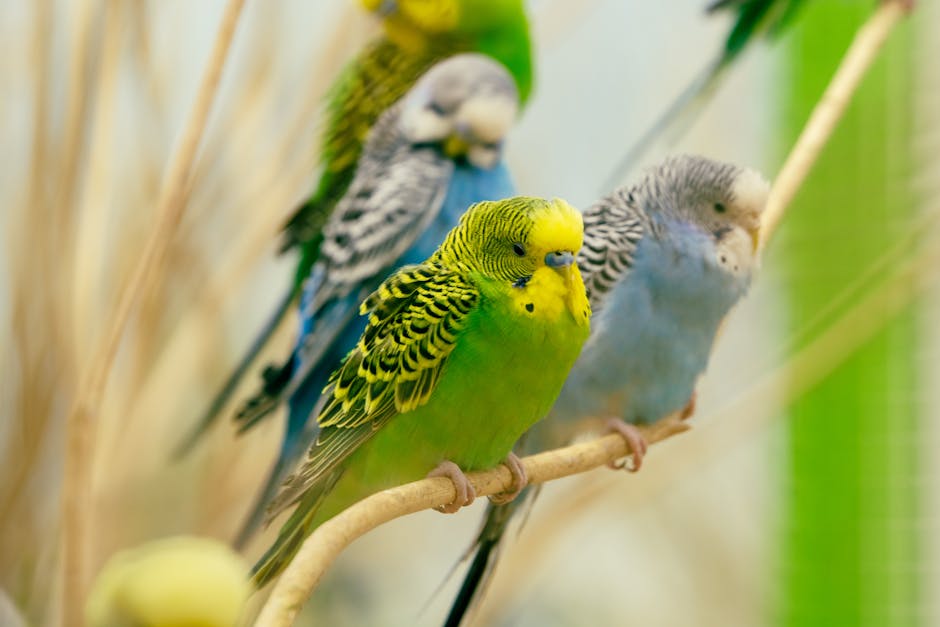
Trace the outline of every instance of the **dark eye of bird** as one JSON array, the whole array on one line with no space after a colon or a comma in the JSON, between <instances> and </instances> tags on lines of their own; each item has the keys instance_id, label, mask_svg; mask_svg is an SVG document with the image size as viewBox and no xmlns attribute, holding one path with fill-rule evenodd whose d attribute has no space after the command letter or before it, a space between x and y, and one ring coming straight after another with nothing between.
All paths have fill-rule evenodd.
<instances>
[{"instance_id":1,"label":"dark eye of bird","mask_svg":"<svg viewBox=\"0 0 940 627\"><path fill-rule=\"evenodd\" d=\"M447 112L443 106L437 102L431 101L427 106L428 109L434 113L440 116L444 116Z\"/></svg>"},{"instance_id":2,"label":"dark eye of bird","mask_svg":"<svg viewBox=\"0 0 940 627\"><path fill-rule=\"evenodd\" d=\"M514 254L520 257L525 256L525 249L523 245L519 243L515 243L513 246L513 250Z\"/></svg>"},{"instance_id":3,"label":"dark eye of bird","mask_svg":"<svg viewBox=\"0 0 940 627\"><path fill-rule=\"evenodd\" d=\"M714 204L714 210L718 213L725 213L726 211L726 206L723 204L719 202Z\"/></svg>"}]
</instances>

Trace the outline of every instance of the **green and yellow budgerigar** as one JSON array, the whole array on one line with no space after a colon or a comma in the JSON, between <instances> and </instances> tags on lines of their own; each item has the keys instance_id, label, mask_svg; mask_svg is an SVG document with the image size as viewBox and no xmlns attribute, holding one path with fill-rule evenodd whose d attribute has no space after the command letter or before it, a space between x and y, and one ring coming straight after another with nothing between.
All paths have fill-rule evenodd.
<instances>
[{"instance_id":1,"label":"green and yellow budgerigar","mask_svg":"<svg viewBox=\"0 0 940 627\"><path fill-rule=\"evenodd\" d=\"M326 120L320 148L321 176L310 198L295 211L285 226L282 250L297 248L300 255L293 283L278 303L271 317L227 380L194 430L182 443L178 453L187 451L213 423L234 393L253 361L266 345L300 294L303 283L319 256L322 229L337 203L345 194L353 178L367 135L381 114L404 95L425 72L438 61L462 52L477 52L487 55L505 66L515 81L521 104L525 103L532 89L533 75L529 27L523 0L360 0L363 7L383 17L384 33L367 46L347 67L332 88L326 106Z\"/></svg>"},{"instance_id":2,"label":"green and yellow budgerigar","mask_svg":"<svg viewBox=\"0 0 940 627\"><path fill-rule=\"evenodd\" d=\"M354 502L380 489L419 479L430 471L453 478L459 499L443 511L453 511L473 500L472 489L461 471L483 470L507 460L519 490L525 485L524 472L510 452L515 441L550 409L589 332L590 305L574 258L583 241L582 215L564 201L518 197L472 205L435 253L422 264L405 267L390 277L364 302L361 311L369 314L367 327L357 345L331 377L318 418L319 434L298 471L290 478L270 508L273 516L297 503L274 544L254 568L255 581L260 587L279 573L314 527Z\"/></svg>"},{"instance_id":3,"label":"green and yellow budgerigar","mask_svg":"<svg viewBox=\"0 0 940 627\"><path fill-rule=\"evenodd\" d=\"M110 559L95 580L86 605L85 622L91 627L232 627L237 625L245 603L252 590L247 564L231 548L214 539L189 536L176 536L153 541L117 554Z\"/></svg>"}]
</instances>

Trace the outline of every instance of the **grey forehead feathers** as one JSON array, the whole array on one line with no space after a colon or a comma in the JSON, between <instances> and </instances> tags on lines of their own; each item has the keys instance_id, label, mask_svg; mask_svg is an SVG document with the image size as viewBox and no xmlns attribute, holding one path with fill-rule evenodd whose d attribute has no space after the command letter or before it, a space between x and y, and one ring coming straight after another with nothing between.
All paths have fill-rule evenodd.
<instances>
[{"instance_id":1,"label":"grey forehead feathers","mask_svg":"<svg viewBox=\"0 0 940 627\"><path fill-rule=\"evenodd\" d=\"M481 54L459 54L435 65L421 78L413 91L414 98L421 102L433 101L446 110L457 105L471 96L488 95L499 95L516 101L518 97L515 82L503 66Z\"/></svg>"},{"instance_id":2,"label":"grey forehead feathers","mask_svg":"<svg viewBox=\"0 0 940 627\"><path fill-rule=\"evenodd\" d=\"M734 185L743 170L734 164L724 163L693 155L677 155L669 158L658 166L648 171L642 183L638 188L646 199L654 199L659 204L667 206L672 203L662 203L666 199L678 200L687 193L692 192L705 196L713 195L718 196L730 202L734 201Z\"/></svg>"}]
</instances>

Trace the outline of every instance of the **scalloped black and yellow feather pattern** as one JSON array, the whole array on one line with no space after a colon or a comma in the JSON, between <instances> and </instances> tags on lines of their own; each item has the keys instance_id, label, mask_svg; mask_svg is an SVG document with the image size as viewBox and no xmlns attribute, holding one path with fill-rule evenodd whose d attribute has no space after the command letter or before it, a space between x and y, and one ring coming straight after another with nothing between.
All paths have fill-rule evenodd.
<instances>
[{"instance_id":1,"label":"scalloped black and yellow feather pattern","mask_svg":"<svg viewBox=\"0 0 940 627\"><path fill-rule=\"evenodd\" d=\"M370 422L374 429L396 414L413 410L428 401L469 314L478 302L479 294L475 286L460 275L432 262L401 270L385 282L362 304L362 313L370 312L367 327L360 341L339 370L335 372L325 393L332 393L332 399L322 412L318 421L321 427L355 428Z\"/></svg>"},{"instance_id":2,"label":"scalloped black and yellow feather pattern","mask_svg":"<svg viewBox=\"0 0 940 627\"><path fill-rule=\"evenodd\" d=\"M351 453L396 416L416 409L428 403L463 332L467 329L483 297L481 285L504 285L500 298L512 302L516 297L514 282L535 270L528 260L511 252L513 241L538 246L538 239L549 234L553 249L578 250L581 245L581 214L562 201L519 197L494 202L482 202L470 207L436 252L424 263L399 269L362 303L361 314L370 314L362 338L331 377L323 392L323 406L316 420L321 432L298 471L290 477L269 508L271 518L302 498L306 491L338 468ZM577 267L570 269L579 286L564 296L545 289L550 300L564 301L575 325L583 328L586 340L590 310ZM539 273L557 274L544 267L534 275L527 290L540 283ZM536 307L537 316L551 315L552 306Z\"/></svg>"},{"instance_id":3,"label":"scalloped black and yellow feather pattern","mask_svg":"<svg viewBox=\"0 0 940 627\"><path fill-rule=\"evenodd\" d=\"M465 276L433 260L422 264L403 268L387 279L361 306L362 314L370 313L367 326L359 342L331 377L322 395L328 400L318 418L321 434L300 470L290 478L269 507L269 516L273 516L299 500L307 488L331 472L352 452L393 417L423 405L431 396L470 313L480 300L479 290Z\"/></svg>"}]
</instances>

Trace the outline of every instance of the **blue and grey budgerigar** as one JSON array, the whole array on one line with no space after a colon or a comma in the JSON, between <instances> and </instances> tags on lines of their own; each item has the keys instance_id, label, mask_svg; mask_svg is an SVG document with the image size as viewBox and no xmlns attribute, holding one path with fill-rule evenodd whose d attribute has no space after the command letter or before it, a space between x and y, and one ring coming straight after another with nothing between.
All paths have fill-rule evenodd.
<instances>
[{"instance_id":1,"label":"blue and grey budgerigar","mask_svg":"<svg viewBox=\"0 0 940 627\"><path fill-rule=\"evenodd\" d=\"M286 400L290 409L279 457L236 543L242 545L262 521L264 509L289 471L316 436L315 410L330 374L358 341L367 320L358 316L360 304L393 270L405 264L419 263L431 255L470 204L485 200L499 200L513 195L514 188L502 157L503 143L518 114L518 92L514 81L502 65L481 54L462 54L440 62L427 72L402 99L381 116L369 136L352 183L325 227L321 255L305 284L301 302L301 329L294 350L284 365L267 371L263 389L245 405L235 419L247 430Z\"/></svg>"},{"instance_id":2,"label":"blue and grey budgerigar","mask_svg":"<svg viewBox=\"0 0 940 627\"><path fill-rule=\"evenodd\" d=\"M585 239L578 260L592 307L592 332L547 420L537 423L520 444L523 453L561 446L572 436L572 427L585 418L609 418L609 425L626 437L634 454L633 470L638 469L647 445L634 425L652 423L677 411L692 412L695 384L707 365L711 349L723 319L746 293L758 264L758 230L769 190L766 181L755 171L697 156L674 156L648 171L639 184L618 189L584 211ZM446 624L458 626L481 584L496 562L496 551L508 523L522 499L488 507L485 523L476 541L476 553Z\"/></svg>"}]
</instances>

